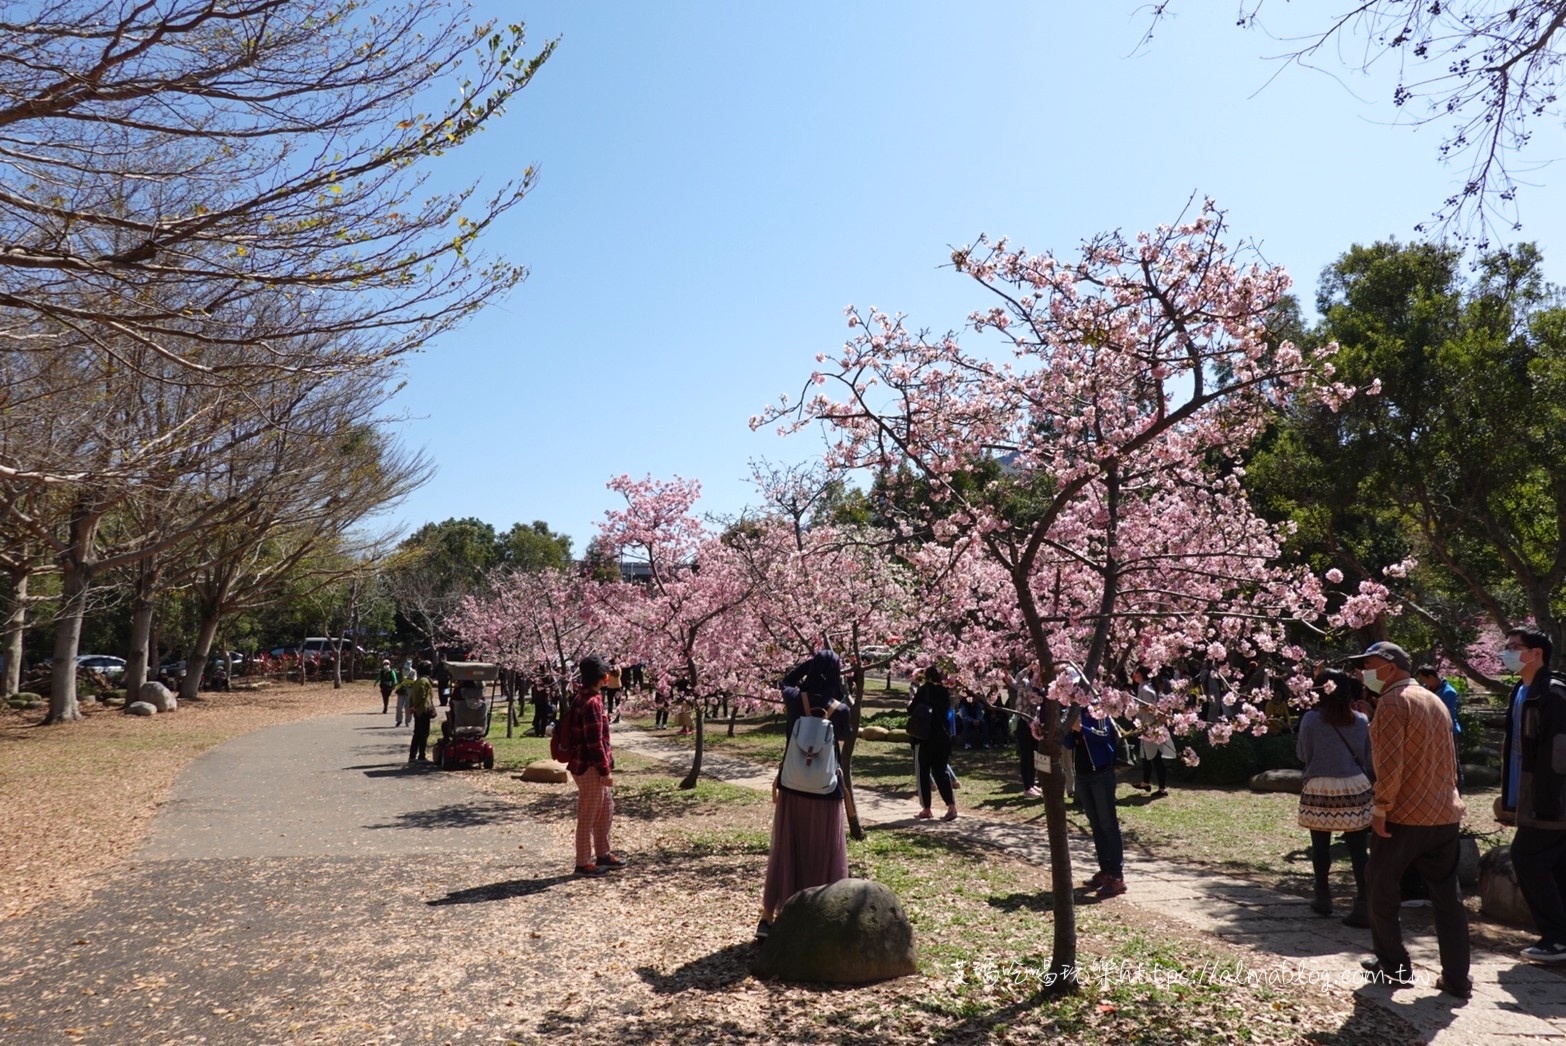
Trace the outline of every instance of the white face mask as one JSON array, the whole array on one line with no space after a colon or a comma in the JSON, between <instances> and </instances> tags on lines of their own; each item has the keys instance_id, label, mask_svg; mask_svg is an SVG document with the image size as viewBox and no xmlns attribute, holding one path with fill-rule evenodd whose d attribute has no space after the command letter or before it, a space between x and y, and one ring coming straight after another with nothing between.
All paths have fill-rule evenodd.
<instances>
[{"instance_id":1,"label":"white face mask","mask_svg":"<svg viewBox=\"0 0 1566 1046\"><path fill-rule=\"evenodd\" d=\"M1501 655L1502 663L1508 673L1515 674L1520 673L1524 664L1522 651L1508 648L1502 650Z\"/></svg>"},{"instance_id":2,"label":"white face mask","mask_svg":"<svg viewBox=\"0 0 1566 1046\"><path fill-rule=\"evenodd\" d=\"M1361 674L1361 679L1364 685L1373 693L1380 694L1386 684L1379 675L1379 670L1363 670Z\"/></svg>"}]
</instances>

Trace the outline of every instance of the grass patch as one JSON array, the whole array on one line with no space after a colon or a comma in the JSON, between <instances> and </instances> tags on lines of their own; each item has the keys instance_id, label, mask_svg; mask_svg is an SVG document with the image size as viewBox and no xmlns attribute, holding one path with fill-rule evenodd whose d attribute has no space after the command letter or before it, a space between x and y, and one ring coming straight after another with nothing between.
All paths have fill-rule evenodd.
<instances>
[{"instance_id":1,"label":"grass patch","mask_svg":"<svg viewBox=\"0 0 1566 1046\"><path fill-rule=\"evenodd\" d=\"M681 852L696 856L732 856L741 855L765 857L770 847L770 836L767 831L751 829L729 828L730 829L701 830L684 833L680 836Z\"/></svg>"}]
</instances>

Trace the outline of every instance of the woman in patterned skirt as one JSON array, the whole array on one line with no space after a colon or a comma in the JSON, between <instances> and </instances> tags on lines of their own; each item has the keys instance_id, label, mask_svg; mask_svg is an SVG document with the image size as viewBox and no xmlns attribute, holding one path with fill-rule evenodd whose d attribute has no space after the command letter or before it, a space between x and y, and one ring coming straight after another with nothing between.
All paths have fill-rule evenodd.
<instances>
[{"instance_id":1,"label":"woman in patterned skirt","mask_svg":"<svg viewBox=\"0 0 1566 1046\"><path fill-rule=\"evenodd\" d=\"M1360 683L1341 671L1326 670L1315 678L1317 703L1300 721L1296 749L1305 769L1297 823L1310 831L1314 886L1312 910L1325 917L1332 913L1329 881L1331 836L1341 832L1349 851L1355 884L1354 904L1343 922L1351 927L1368 927L1365 884L1368 838L1373 806L1372 767L1367 717L1352 708Z\"/></svg>"}]
</instances>

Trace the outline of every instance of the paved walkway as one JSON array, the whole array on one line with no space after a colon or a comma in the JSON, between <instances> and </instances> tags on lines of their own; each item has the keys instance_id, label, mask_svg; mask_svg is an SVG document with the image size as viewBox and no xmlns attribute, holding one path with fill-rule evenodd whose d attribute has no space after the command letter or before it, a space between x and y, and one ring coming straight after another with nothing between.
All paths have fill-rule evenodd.
<instances>
[{"instance_id":1,"label":"paved walkway","mask_svg":"<svg viewBox=\"0 0 1566 1046\"><path fill-rule=\"evenodd\" d=\"M562 841L512 804L477 793L461 776L411 768L406 763L409 735L376 710L263 729L220 746L187 767L156 816L143 848L76 910L0 924L0 1041L7 1044L116 1043L488 1042L515 1022L517 940L559 903L546 892L571 887ZM513 903L470 905L458 919L446 905L499 899ZM542 939L531 943L535 957L549 948Z\"/></svg>"},{"instance_id":2,"label":"paved walkway","mask_svg":"<svg viewBox=\"0 0 1566 1046\"><path fill-rule=\"evenodd\" d=\"M1278 957L1274 969L1251 971L1261 977L1308 978L1317 983L1340 984L1403 1018L1434 1044L1520 1046L1566 1041L1566 970L1544 968L1507 955L1475 950L1472 965L1474 996L1465 1003L1436 991L1433 983L1439 970L1434 935L1416 936L1404 928L1419 986L1395 991L1364 983L1359 962L1370 955L1368 931L1346 928L1336 919L1324 919L1309 911L1307 899L1279 893L1251 882L1126 854L1127 901L1181 921L1200 931ZM963 816L951 823L912 821L913 802L859 789L855 796L862 825L919 824L922 831L954 833L1040 864L1050 864L1044 828ZM702 772L727 783L769 790L774 772L744 761L704 752ZM689 749L643 732L629 730L616 734L616 745L688 769ZM1073 837L1073 867L1094 868L1089 840Z\"/></svg>"}]
</instances>

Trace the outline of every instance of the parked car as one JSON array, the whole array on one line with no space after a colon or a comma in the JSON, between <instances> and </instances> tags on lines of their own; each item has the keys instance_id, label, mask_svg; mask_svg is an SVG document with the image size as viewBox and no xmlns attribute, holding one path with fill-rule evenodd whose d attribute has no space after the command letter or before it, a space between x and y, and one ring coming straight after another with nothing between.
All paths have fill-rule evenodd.
<instances>
[{"instance_id":1,"label":"parked car","mask_svg":"<svg viewBox=\"0 0 1566 1046\"><path fill-rule=\"evenodd\" d=\"M125 659L112 655L86 654L76 656L76 664L78 671L93 671L99 673L111 681L117 681L123 678L126 663Z\"/></svg>"}]
</instances>

